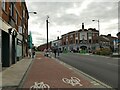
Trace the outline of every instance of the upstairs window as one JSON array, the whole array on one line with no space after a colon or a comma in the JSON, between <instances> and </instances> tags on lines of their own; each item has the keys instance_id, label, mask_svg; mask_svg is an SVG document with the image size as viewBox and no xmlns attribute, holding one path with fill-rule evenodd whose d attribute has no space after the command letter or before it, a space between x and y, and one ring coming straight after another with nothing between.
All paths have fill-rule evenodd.
<instances>
[{"instance_id":1,"label":"upstairs window","mask_svg":"<svg viewBox=\"0 0 120 90\"><path fill-rule=\"evenodd\" d=\"M10 15L13 16L14 16L14 5L11 1L10 8Z\"/></svg>"},{"instance_id":2,"label":"upstairs window","mask_svg":"<svg viewBox=\"0 0 120 90\"><path fill-rule=\"evenodd\" d=\"M23 18L25 18L25 10L23 8Z\"/></svg>"},{"instance_id":3,"label":"upstairs window","mask_svg":"<svg viewBox=\"0 0 120 90\"><path fill-rule=\"evenodd\" d=\"M76 40L76 44L78 44L78 40Z\"/></svg>"},{"instance_id":4,"label":"upstairs window","mask_svg":"<svg viewBox=\"0 0 120 90\"><path fill-rule=\"evenodd\" d=\"M6 7L5 0L2 0L2 8L5 12Z\"/></svg>"},{"instance_id":5,"label":"upstairs window","mask_svg":"<svg viewBox=\"0 0 120 90\"><path fill-rule=\"evenodd\" d=\"M78 33L76 33L76 37L78 37Z\"/></svg>"},{"instance_id":6,"label":"upstairs window","mask_svg":"<svg viewBox=\"0 0 120 90\"><path fill-rule=\"evenodd\" d=\"M18 14L16 10L16 24L18 24Z\"/></svg>"}]
</instances>

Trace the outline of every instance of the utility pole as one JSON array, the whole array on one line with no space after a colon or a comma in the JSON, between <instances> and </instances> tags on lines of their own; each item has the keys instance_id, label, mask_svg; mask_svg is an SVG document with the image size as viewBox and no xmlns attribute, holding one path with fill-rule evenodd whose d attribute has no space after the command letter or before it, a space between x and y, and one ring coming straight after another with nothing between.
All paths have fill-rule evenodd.
<instances>
[{"instance_id":1,"label":"utility pole","mask_svg":"<svg viewBox=\"0 0 120 90\"><path fill-rule=\"evenodd\" d=\"M47 51L48 49L48 22L49 24L48 20L49 16L47 16L46 24L47 32Z\"/></svg>"}]
</instances>

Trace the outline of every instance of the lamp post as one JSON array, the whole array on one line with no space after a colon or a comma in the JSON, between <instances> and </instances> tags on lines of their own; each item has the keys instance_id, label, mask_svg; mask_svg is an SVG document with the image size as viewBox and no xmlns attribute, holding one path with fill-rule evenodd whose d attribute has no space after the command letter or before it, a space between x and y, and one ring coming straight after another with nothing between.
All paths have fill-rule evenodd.
<instances>
[{"instance_id":1,"label":"lamp post","mask_svg":"<svg viewBox=\"0 0 120 90\"><path fill-rule=\"evenodd\" d=\"M47 15L46 25L47 31L47 51L48 49L48 22L49 24L48 20L49 16Z\"/></svg>"},{"instance_id":2,"label":"lamp post","mask_svg":"<svg viewBox=\"0 0 120 90\"><path fill-rule=\"evenodd\" d=\"M31 41L32 38L31 33L30 31L29 36L25 37L28 39L25 39L26 43L27 43L26 50L27 56L28 54L28 49L32 49L32 39ZM28 12L28 17L29 15L30 14L37 14L37 12ZM27 32L28 34L28 30L27 28ZM29 40L29 41L28 42L28 40ZM31 46L31 47L30 48L30 46Z\"/></svg>"},{"instance_id":3,"label":"lamp post","mask_svg":"<svg viewBox=\"0 0 120 90\"><path fill-rule=\"evenodd\" d=\"M37 12L27 12L30 13L37 14Z\"/></svg>"},{"instance_id":4,"label":"lamp post","mask_svg":"<svg viewBox=\"0 0 120 90\"><path fill-rule=\"evenodd\" d=\"M93 21L97 21L98 23L98 30L100 34L100 23L99 19L97 20L91 20Z\"/></svg>"}]
</instances>

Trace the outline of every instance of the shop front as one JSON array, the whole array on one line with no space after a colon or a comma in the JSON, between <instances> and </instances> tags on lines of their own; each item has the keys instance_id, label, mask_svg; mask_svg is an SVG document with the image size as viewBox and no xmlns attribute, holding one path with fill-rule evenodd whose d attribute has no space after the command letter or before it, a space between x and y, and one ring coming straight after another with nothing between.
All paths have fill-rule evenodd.
<instances>
[{"instance_id":1,"label":"shop front","mask_svg":"<svg viewBox=\"0 0 120 90\"><path fill-rule=\"evenodd\" d=\"M18 34L17 39L17 61L21 60L22 58L22 43L23 45L22 39L22 35Z\"/></svg>"},{"instance_id":2,"label":"shop front","mask_svg":"<svg viewBox=\"0 0 120 90\"><path fill-rule=\"evenodd\" d=\"M2 65L2 67L7 67L11 66L11 65L16 63L16 39L17 33L15 29L13 28L8 24L2 21L2 19L0 19L0 20L2 23L1 27L0 28L1 33L0 31L1 39L1 47L0 45L1 49L1 60L0 58Z\"/></svg>"}]
</instances>

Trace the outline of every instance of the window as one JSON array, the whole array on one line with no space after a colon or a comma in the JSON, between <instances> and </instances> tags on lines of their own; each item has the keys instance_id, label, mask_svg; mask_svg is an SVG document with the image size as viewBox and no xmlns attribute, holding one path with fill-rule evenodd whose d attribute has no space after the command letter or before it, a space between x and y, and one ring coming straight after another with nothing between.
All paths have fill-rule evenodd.
<instances>
[{"instance_id":1,"label":"window","mask_svg":"<svg viewBox=\"0 0 120 90\"><path fill-rule=\"evenodd\" d=\"M76 37L78 37L78 33L76 33Z\"/></svg>"},{"instance_id":2,"label":"window","mask_svg":"<svg viewBox=\"0 0 120 90\"><path fill-rule=\"evenodd\" d=\"M96 43L98 43L98 40L96 40Z\"/></svg>"},{"instance_id":3,"label":"window","mask_svg":"<svg viewBox=\"0 0 120 90\"><path fill-rule=\"evenodd\" d=\"M16 24L18 24L18 14L16 10Z\"/></svg>"},{"instance_id":4,"label":"window","mask_svg":"<svg viewBox=\"0 0 120 90\"><path fill-rule=\"evenodd\" d=\"M70 40L70 44L73 44L73 40Z\"/></svg>"},{"instance_id":5,"label":"window","mask_svg":"<svg viewBox=\"0 0 120 90\"><path fill-rule=\"evenodd\" d=\"M74 35L70 35L70 38L74 37L72 36Z\"/></svg>"},{"instance_id":6,"label":"window","mask_svg":"<svg viewBox=\"0 0 120 90\"><path fill-rule=\"evenodd\" d=\"M10 15L13 16L14 14L14 5L11 1L10 8Z\"/></svg>"},{"instance_id":7,"label":"window","mask_svg":"<svg viewBox=\"0 0 120 90\"><path fill-rule=\"evenodd\" d=\"M66 42L64 42L64 45L66 45Z\"/></svg>"},{"instance_id":8,"label":"window","mask_svg":"<svg viewBox=\"0 0 120 90\"><path fill-rule=\"evenodd\" d=\"M2 8L5 12L5 6L6 8L5 4L5 0L2 0Z\"/></svg>"},{"instance_id":9,"label":"window","mask_svg":"<svg viewBox=\"0 0 120 90\"><path fill-rule=\"evenodd\" d=\"M95 36L94 32L92 35L93 36Z\"/></svg>"},{"instance_id":10,"label":"window","mask_svg":"<svg viewBox=\"0 0 120 90\"><path fill-rule=\"evenodd\" d=\"M89 41L90 45L92 41L91 40L90 38Z\"/></svg>"},{"instance_id":11,"label":"window","mask_svg":"<svg viewBox=\"0 0 120 90\"><path fill-rule=\"evenodd\" d=\"M76 40L76 44L78 44L78 40Z\"/></svg>"},{"instance_id":12,"label":"window","mask_svg":"<svg viewBox=\"0 0 120 90\"><path fill-rule=\"evenodd\" d=\"M66 41L68 41L68 37L66 37Z\"/></svg>"},{"instance_id":13,"label":"window","mask_svg":"<svg viewBox=\"0 0 120 90\"><path fill-rule=\"evenodd\" d=\"M20 8L22 3L20 0L18 1L20 5Z\"/></svg>"},{"instance_id":14,"label":"window","mask_svg":"<svg viewBox=\"0 0 120 90\"><path fill-rule=\"evenodd\" d=\"M23 18L25 18L25 10L23 8Z\"/></svg>"}]
</instances>

